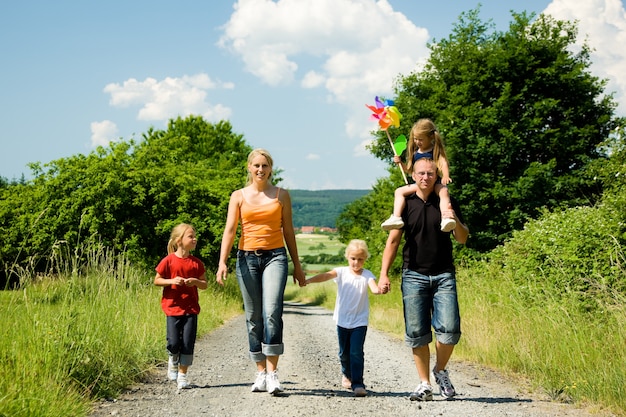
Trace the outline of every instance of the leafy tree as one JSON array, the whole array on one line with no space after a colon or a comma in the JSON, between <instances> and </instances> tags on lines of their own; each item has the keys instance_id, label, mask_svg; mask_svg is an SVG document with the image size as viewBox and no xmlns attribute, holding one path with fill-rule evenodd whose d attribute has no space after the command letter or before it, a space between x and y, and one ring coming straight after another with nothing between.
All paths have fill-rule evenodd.
<instances>
[{"instance_id":1,"label":"leafy tree","mask_svg":"<svg viewBox=\"0 0 626 417\"><path fill-rule=\"evenodd\" d=\"M626 207L626 175L626 146L625 127L626 117L620 120L620 127L616 130L616 134L612 135L604 142L602 147L605 152L610 155L609 160L596 160L590 166L587 178L594 178L601 181L603 189L602 204L604 212L608 216L614 220L619 227L610 231L611 235L616 239L620 241L622 245L626 244L626 210L623 209Z\"/></svg>"},{"instance_id":2,"label":"leafy tree","mask_svg":"<svg viewBox=\"0 0 626 417\"><path fill-rule=\"evenodd\" d=\"M602 192L601 183L585 176L585 168L592 161L606 158L599 145L617 125L613 115L616 106L611 95L602 95L606 83L588 73L590 47L584 46L577 52L572 52L577 33L576 23L555 20L543 14L533 21L534 15L512 13L513 19L507 32L495 31L493 23L480 21L478 8L461 15L450 36L429 46L432 54L423 70L398 78L395 103L403 116L403 122L398 132L407 135L413 122L422 117L431 118L438 126L443 136L454 182L450 187L451 194L460 201L472 234L469 245L481 251L490 250L510 235L512 230L520 229L527 220L538 216L544 208L551 209L594 203ZM390 162L392 155L386 136L380 134L370 150L375 156Z\"/></svg>"},{"instance_id":3,"label":"leafy tree","mask_svg":"<svg viewBox=\"0 0 626 417\"><path fill-rule=\"evenodd\" d=\"M226 212L230 193L245 183L247 155L252 149L241 136L233 133L229 122L220 122L214 125L205 122L202 118L191 116L185 119L171 120L166 131L155 131L151 129L144 135L144 141L136 148L134 166L141 177L135 181L137 192L146 196L146 203L149 208L147 226L154 228L160 237L157 246L150 247L146 254L152 261L163 255L163 249L172 227L180 221L190 222L196 227L200 240L198 251L210 268L217 265L220 244L226 217Z\"/></svg>"},{"instance_id":4,"label":"leafy tree","mask_svg":"<svg viewBox=\"0 0 626 417\"><path fill-rule=\"evenodd\" d=\"M125 253L134 261L152 266L164 255L171 228L178 222L190 222L196 227L200 237L198 252L210 269L216 266L230 192L244 184L246 158L251 149L240 135L234 133L228 121L210 125L200 117L170 120L167 130L149 130L140 142L133 141L113 143L106 148L100 147L88 155L78 155L57 160L43 166L37 163L31 164L34 180L24 183L13 183L0 187L0 232L3 237L0 249L0 263L5 279L21 270L41 271L59 268L58 259L70 259L70 268L79 268L93 251L106 248Z\"/></svg>"}]
</instances>

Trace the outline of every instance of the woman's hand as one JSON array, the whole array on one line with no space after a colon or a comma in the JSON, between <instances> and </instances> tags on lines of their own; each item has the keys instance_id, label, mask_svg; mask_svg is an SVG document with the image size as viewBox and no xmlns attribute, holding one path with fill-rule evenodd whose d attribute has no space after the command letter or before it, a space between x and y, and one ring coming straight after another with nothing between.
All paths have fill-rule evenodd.
<instances>
[{"instance_id":1,"label":"woman's hand","mask_svg":"<svg viewBox=\"0 0 626 417\"><path fill-rule=\"evenodd\" d=\"M295 284L297 280L299 286L302 287L306 286L306 277L303 271L301 266L298 266L294 265L293 280L294 284Z\"/></svg>"},{"instance_id":2,"label":"woman's hand","mask_svg":"<svg viewBox=\"0 0 626 417\"><path fill-rule=\"evenodd\" d=\"M223 286L226 279L228 273L228 269L225 263L220 263L216 274L216 282L221 285Z\"/></svg>"}]
</instances>

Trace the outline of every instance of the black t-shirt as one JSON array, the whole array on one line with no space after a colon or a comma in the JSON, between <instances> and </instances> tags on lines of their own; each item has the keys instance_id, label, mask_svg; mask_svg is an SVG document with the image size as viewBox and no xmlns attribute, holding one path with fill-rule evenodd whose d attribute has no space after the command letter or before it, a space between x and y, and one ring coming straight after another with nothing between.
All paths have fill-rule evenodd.
<instances>
[{"instance_id":1,"label":"black t-shirt","mask_svg":"<svg viewBox=\"0 0 626 417\"><path fill-rule=\"evenodd\" d=\"M406 204L402 217L405 224L404 229L405 244L403 250L403 267L417 272L424 275L434 275L454 271L452 252L451 232L444 232L440 231L441 215L439 208L439 197L433 192L425 202L414 194L405 199ZM455 200L451 198L452 206L458 219L464 222L458 205Z\"/></svg>"}]
</instances>

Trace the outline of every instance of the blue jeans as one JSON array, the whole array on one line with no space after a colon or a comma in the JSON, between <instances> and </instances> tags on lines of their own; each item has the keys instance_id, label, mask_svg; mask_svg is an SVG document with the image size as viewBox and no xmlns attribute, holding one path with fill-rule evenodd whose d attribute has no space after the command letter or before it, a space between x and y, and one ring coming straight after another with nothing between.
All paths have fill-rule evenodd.
<instances>
[{"instance_id":1,"label":"blue jeans","mask_svg":"<svg viewBox=\"0 0 626 417\"><path fill-rule=\"evenodd\" d=\"M243 299L249 343L250 357L254 362L262 362L269 356L281 355L284 351L283 338L283 300L287 280L288 266L286 251L284 247L272 250L253 252L239 250L237 254L236 274Z\"/></svg>"},{"instance_id":2,"label":"blue jeans","mask_svg":"<svg viewBox=\"0 0 626 417\"><path fill-rule=\"evenodd\" d=\"M365 387L363 382L364 364L364 344L367 330L367 326L362 326L350 329L337 326L338 339L339 343L339 356L341 364L341 370L344 375L352 381L352 389L359 387Z\"/></svg>"},{"instance_id":3,"label":"blue jeans","mask_svg":"<svg viewBox=\"0 0 626 417\"><path fill-rule=\"evenodd\" d=\"M405 326L405 340L408 346L412 348L428 345L432 340L431 325L434 330L438 341L443 344L454 345L458 343L461 335L459 307L457 298L456 281L454 272L448 272L433 276L423 275L405 268L402 275L402 288Z\"/></svg>"}]
</instances>

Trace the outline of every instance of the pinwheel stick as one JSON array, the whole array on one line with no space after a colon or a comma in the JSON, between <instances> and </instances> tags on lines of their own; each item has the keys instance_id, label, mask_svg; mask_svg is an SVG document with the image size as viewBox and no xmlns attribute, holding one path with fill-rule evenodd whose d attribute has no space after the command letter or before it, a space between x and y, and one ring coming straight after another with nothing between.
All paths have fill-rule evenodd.
<instances>
[{"instance_id":1,"label":"pinwheel stick","mask_svg":"<svg viewBox=\"0 0 626 417\"><path fill-rule=\"evenodd\" d=\"M386 133L390 144L392 149L394 153L394 155L398 156L395 149L393 142L388 132L388 130L385 130ZM405 173L403 168L402 167L401 163L398 163L398 166L402 174L405 184L408 184L408 181Z\"/></svg>"}]
</instances>

